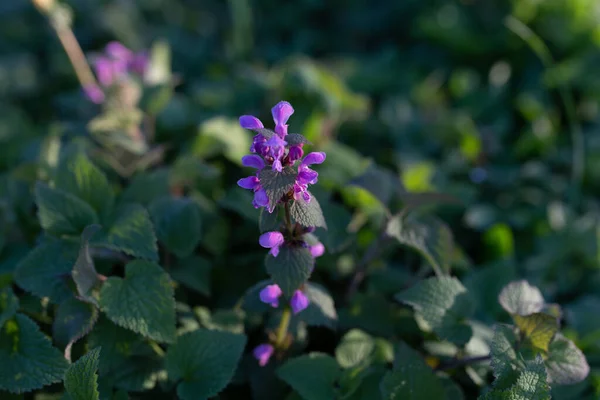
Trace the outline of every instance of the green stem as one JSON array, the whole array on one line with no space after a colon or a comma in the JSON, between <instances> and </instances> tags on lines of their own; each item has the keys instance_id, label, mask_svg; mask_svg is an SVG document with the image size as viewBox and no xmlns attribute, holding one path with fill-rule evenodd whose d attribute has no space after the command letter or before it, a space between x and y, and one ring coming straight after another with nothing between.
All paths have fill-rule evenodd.
<instances>
[{"instance_id":1,"label":"green stem","mask_svg":"<svg viewBox=\"0 0 600 400\"><path fill-rule=\"evenodd\" d=\"M151 347L156 354L161 358L165 356L165 353L163 349L154 341L153 340L149 340L148 342Z\"/></svg>"},{"instance_id":2,"label":"green stem","mask_svg":"<svg viewBox=\"0 0 600 400\"><path fill-rule=\"evenodd\" d=\"M287 336L287 333L289 326L291 318L291 311L289 307L286 307L283 312L279 325L276 332L276 347L280 347L284 342Z\"/></svg>"},{"instance_id":3,"label":"green stem","mask_svg":"<svg viewBox=\"0 0 600 400\"><path fill-rule=\"evenodd\" d=\"M288 201L286 201L284 206L285 212L285 220L286 228L291 235L292 232L292 227L290 211L290 202Z\"/></svg>"}]
</instances>

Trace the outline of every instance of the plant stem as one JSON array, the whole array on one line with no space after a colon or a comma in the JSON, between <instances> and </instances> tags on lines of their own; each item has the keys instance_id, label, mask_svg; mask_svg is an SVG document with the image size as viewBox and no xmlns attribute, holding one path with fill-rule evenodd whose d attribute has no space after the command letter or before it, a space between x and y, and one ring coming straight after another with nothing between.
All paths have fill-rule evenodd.
<instances>
[{"instance_id":1,"label":"plant stem","mask_svg":"<svg viewBox=\"0 0 600 400\"><path fill-rule=\"evenodd\" d=\"M286 201L284 206L285 212L285 221L286 227L289 233L291 234L292 232L292 227L290 211L290 202L288 201Z\"/></svg>"},{"instance_id":2,"label":"plant stem","mask_svg":"<svg viewBox=\"0 0 600 400\"><path fill-rule=\"evenodd\" d=\"M443 364L434 369L437 371L443 371L456 368L465 366L476 363L488 361L491 359L491 355L485 355L483 356L478 356L472 357L453 360L447 363Z\"/></svg>"},{"instance_id":3,"label":"plant stem","mask_svg":"<svg viewBox=\"0 0 600 400\"><path fill-rule=\"evenodd\" d=\"M69 27L57 26L55 30L60 41L72 65L82 87L85 87L97 84L93 74L84 54L75 36Z\"/></svg>"},{"instance_id":4,"label":"plant stem","mask_svg":"<svg viewBox=\"0 0 600 400\"><path fill-rule=\"evenodd\" d=\"M281 317L280 323L277 329L276 336L276 347L280 347L284 342L287 336L287 332L289 327L289 325L291 318L291 311L289 307L285 307L285 308Z\"/></svg>"},{"instance_id":5,"label":"plant stem","mask_svg":"<svg viewBox=\"0 0 600 400\"><path fill-rule=\"evenodd\" d=\"M156 354L160 357L164 357L165 356L165 352L164 351L155 341L151 340L148 341L148 342L151 347Z\"/></svg>"}]
</instances>

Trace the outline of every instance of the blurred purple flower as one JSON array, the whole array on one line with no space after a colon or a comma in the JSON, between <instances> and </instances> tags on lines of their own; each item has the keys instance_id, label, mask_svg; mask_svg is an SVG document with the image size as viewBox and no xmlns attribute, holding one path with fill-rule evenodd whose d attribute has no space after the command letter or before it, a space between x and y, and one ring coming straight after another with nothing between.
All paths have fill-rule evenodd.
<instances>
[{"instance_id":1,"label":"blurred purple flower","mask_svg":"<svg viewBox=\"0 0 600 400\"><path fill-rule=\"evenodd\" d=\"M267 232L263 234L259 237L259 243L262 247L271 249L270 252L275 258L279 253L279 248L284 242L284 238L282 233L277 231L273 231L271 232Z\"/></svg>"},{"instance_id":2,"label":"blurred purple flower","mask_svg":"<svg viewBox=\"0 0 600 400\"><path fill-rule=\"evenodd\" d=\"M259 294L259 297L262 302L270 305L275 308L278 307L279 303L278 299L282 294L280 287L276 284L272 284L274 285L269 285L262 289Z\"/></svg>"},{"instance_id":3,"label":"blurred purple flower","mask_svg":"<svg viewBox=\"0 0 600 400\"><path fill-rule=\"evenodd\" d=\"M323 255L325 251L325 249L324 245L320 242L319 242L314 245L308 247L311 254L314 258L317 258Z\"/></svg>"},{"instance_id":4,"label":"blurred purple flower","mask_svg":"<svg viewBox=\"0 0 600 400\"><path fill-rule=\"evenodd\" d=\"M272 113L273 119L276 125L275 127L275 131L282 139L287 135L287 131L288 125L286 124L289 118L294 112L294 110L290 103L286 101L281 101L271 109Z\"/></svg>"},{"instance_id":5,"label":"blurred purple flower","mask_svg":"<svg viewBox=\"0 0 600 400\"><path fill-rule=\"evenodd\" d=\"M304 153L302 148L303 144L299 144L297 145L290 146L290 147L288 155L289 160L292 164L296 161L302 158Z\"/></svg>"},{"instance_id":6,"label":"blurred purple flower","mask_svg":"<svg viewBox=\"0 0 600 400\"><path fill-rule=\"evenodd\" d=\"M267 140L265 144L269 149L269 155L272 159L272 169L281 172L283 168L281 161L284 155L287 142L282 139L277 135L273 135L270 139Z\"/></svg>"},{"instance_id":7,"label":"blurred purple flower","mask_svg":"<svg viewBox=\"0 0 600 400\"><path fill-rule=\"evenodd\" d=\"M326 154L323 152L311 152L302 160L298 167L298 175L294 187L294 198L298 200L302 199L307 202L310 202L310 194L307 190L309 184L316 184L318 177L318 173L307 166L314 164L320 164L324 162L326 158Z\"/></svg>"},{"instance_id":8,"label":"blurred purple flower","mask_svg":"<svg viewBox=\"0 0 600 400\"><path fill-rule=\"evenodd\" d=\"M96 104L100 104L104 101L105 97L105 96L102 90L99 86L95 84L90 84L92 85L87 85L83 87L83 90L87 98L91 101Z\"/></svg>"},{"instance_id":9,"label":"blurred purple flower","mask_svg":"<svg viewBox=\"0 0 600 400\"><path fill-rule=\"evenodd\" d=\"M242 165L248 167L257 168L255 169L261 170L265 167L265 163L264 161L260 156L256 155L247 155L242 157Z\"/></svg>"},{"instance_id":10,"label":"blurred purple flower","mask_svg":"<svg viewBox=\"0 0 600 400\"><path fill-rule=\"evenodd\" d=\"M268 344L261 344L254 349L253 352L254 357L258 360L260 366L265 366L268 362L274 352L274 348L272 345Z\"/></svg>"},{"instance_id":11,"label":"blurred purple flower","mask_svg":"<svg viewBox=\"0 0 600 400\"><path fill-rule=\"evenodd\" d=\"M291 309L292 307L293 314L297 314L307 308L309 304L309 300L307 296L300 290L296 290L292 296L290 303Z\"/></svg>"}]
</instances>

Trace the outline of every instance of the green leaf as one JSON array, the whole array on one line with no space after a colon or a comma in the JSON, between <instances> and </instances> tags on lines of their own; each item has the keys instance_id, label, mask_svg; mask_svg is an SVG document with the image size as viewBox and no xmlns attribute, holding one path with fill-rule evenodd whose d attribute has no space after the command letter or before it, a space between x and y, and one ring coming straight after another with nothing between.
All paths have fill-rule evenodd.
<instances>
[{"instance_id":1,"label":"green leaf","mask_svg":"<svg viewBox=\"0 0 600 400\"><path fill-rule=\"evenodd\" d=\"M387 373L381 382L380 387L382 398L384 400L410 400L433 399L445 399L445 394L444 387L441 381L427 365L420 355L401 341L397 348L395 358L397 360L392 371Z\"/></svg>"},{"instance_id":2,"label":"green leaf","mask_svg":"<svg viewBox=\"0 0 600 400\"><path fill-rule=\"evenodd\" d=\"M559 329L559 322L556 317L542 313L534 313L534 314L523 316L516 314L513 317L515 323L522 333L531 343L535 347L542 350L547 351L550 343Z\"/></svg>"},{"instance_id":3,"label":"green leaf","mask_svg":"<svg viewBox=\"0 0 600 400\"><path fill-rule=\"evenodd\" d=\"M584 355L571 340L565 338L562 334L558 333L550 344L548 357L545 362L549 377L552 382L559 385L569 385L583 381L589 374L590 368Z\"/></svg>"},{"instance_id":4,"label":"green leaf","mask_svg":"<svg viewBox=\"0 0 600 400\"><path fill-rule=\"evenodd\" d=\"M210 296L211 292L211 282L210 275L212 268L212 266L206 258L199 256L193 256L179 262L177 266L171 271L171 276L177 281L185 286L198 292L206 296Z\"/></svg>"},{"instance_id":5,"label":"green leaf","mask_svg":"<svg viewBox=\"0 0 600 400\"><path fill-rule=\"evenodd\" d=\"M90 351L82 357L66 371L64 384L66 389L72 400L99 400L98 384L98 377L97 373L99 362L100 347Z\"/></svg>"},{"instance_id":6,"label":"green leaf","mask_svg":"<svg viewBox=\"0 0 600 400\"><path fill-rule=\"evenodd\" d=\"M61 381L64 374L69 365L58 349L52 347L50 340L43 334L35 323L25 315L17 314L5 323L0 333L0 385L0 389L15 393L20 393L35 390L47 385Z\"/></svg>"},{"instance_id":7,"label":"green leaf","mask_svg":"<svg viewBox=\"0 0 600 400\"><path fill-rule=\"evenodd\" d=\"M449 377L445 378L442 378L441 381L444 387L445 395L445 400L465 400L465 396L462 389L460 385L459 385L450 378Z\"/></svg>"},{"instance_id":8,"label":"green leaf","mask_svg":"<svg viewBox=\"0 0 600 400\"><path fill-rule=\"evenodd\" d=\"M95 268L94 263L89 250L89 241L96 232L102 228L98 225L91 225L86 227L81 237L81 243L78 257L76 261L71 274L77 288L79 294L82 298L95 302L91 296L91 291L99 282L99 278Z\"/></svg>"},{"instance_id":9,"label":"green leaf","mask_svg":"<svg viewBox=\"0 0 600 400\"><path fill-rule=\"evenodd\" d=\"M196 203L192 199L163 197L154 201L149 207L149 211L156 230L156 234L159 240L165 245L168 250L172 252L177 256L182 258L190 255L198 244L201 238L201 220L200 211Z\"/></svg>"},{"instance_id":10,"label":"green leaf","mask_svg":"<svg viewBox=\"0 0 600 400\"><path fill-rule=\"evenodd\" d=\"M59 165L55 179L55 184L56 188L62 190L75 196L87 203L100 215L107 215L111 211L114 204L114 193L104 173L93 164L82 151L71 151L67 156L62 159Z\"/></svg>"},{"instance_id":11,"label":"green leaf","mask_svg":"<svg viewBox=\"0 0 600 400\"><path fill-rule=\"evenodd\" d=\"M499 301L503 308L509 313L523 316L542 311L545 304L543 297L538 288L530 286L527 281L522 280L509 283L502 291L499 296Z\"/></svg>"},{"instance_id":12,"label":"green leaf","mask_svg":"<svg viewBox=\"0 0 600 400\"><path fill-rule=\"evenodd\" d=\"M98 318L98 309L92 304L72 298L61 303L57 309L53 325L53 337L56 343L61 347L66 347L70 353L70 347L78 340L91 331Z\"/></svg>"},{"instance_id":13,"label":"green leaf","mask_svg":"<svg viewBox=\"0 0 600 400\"><path fill-rule=\"evenodd\" d=\"M289 166L285 166L281 173L266 167L260 171L259 176L260 182L266 193L269 200L269 208L273 209L282 198L286 194L291 191L296 180L297 175L297 171Z\"/></svg>"},{"instance_id":14,"label":"green leaf","mask_svg":"<svg viewBox=\"0 0 600 400\"><path fill-rule=\"evenodd\" d=\"M304 291L310 302L308 307L302 313L299 317L310 326L324 326L333 329L335 328L338 318L333 299L332 298L325 288L320 285L312 283L306 283Z\"/></svg>"},{"instance_id":15,"label":"green leaf","mask_svg":"<svg viewBox=\"0 0 600 400\"><path fill-rule=\"evenodd\" d=\"M430 264L435 270L437 275L442 275L444 271L449 271L454 252L454 241L451 232L445 223L435 217L430 215L418 217L412 216L404 218L400 213L391 218L386 229L386 234L396 239L402 244L410 247L418 251Z\"/></svg>"},{"instance_id":16,"label":"green leaf","mask_svg":"<svg viewBox=\"0 0 600 400\"><path fill-rule=\"evenodd\" d=\"M138 203L147 206L154 200L169 194L169 169L158 169L150 172L145 172L135 175L130 184L125 189L119 199L124 203Z\"/></svg>"},{"instance_id":17,"label":"green leaf","mask_svg":"<svg viewBox=\"0 0 600 400\"><path fill-rule=\"evenodd\" d=\"M67 235L79 235L84 229L87 226L98 222L98 216L92 207L75 196L62 190L51 188L44 184L38 182L35 187L35 197L38 208L38 216L41 226L49 233L56 236Z\"/></svg>"},{"instance_id":18,"label":"green leaf","mask_svg":"<svg viewBox=\"0 0 600 400\"><path fill-rule=\"evenodd\" d=\"M375 349L375 342L372 336L358 329L353 329L346 333L342 338L340 343L335 350L335 356L338 363L342 368L351 368L360 366L369 362L369 360Z\"/></svg>"},{"instance_id":19,"label":"green leaf","mask_svg":"<svg viewBox=\"0 0 600 400\"><path fill-rule=\"evenodd\" d=\"M305 400L330 400L336 398L336 391L334 387L335 382L341 377L341 371L334 358L328 355L320 353L310 353L310 354L290 359L283 365L277 369L277 376L288 384Z\"/></svg>"},{"instance_id":20,"label":"green leaf","mask_svg":"<svg viewBox=\"0 0 600 400\"><path fill-rule=\"evenodd\" d=\"M308 280L314 266L314 259L307 248L300 247L282 246L278 256L274 257L268 253L265 263L267 272L275 283L280 287L284 294L289 296L305 282Z\"/></svg>"},{"instance_id":21,"label":"green leaf","mask_svg":"<svg viewBox=\"0 0 600 400\"><path fill-rule=\"evenodd\" d=\"M29 253L19 264L15 272L15 279L19 286L25 290L39 297L49 297L54 303L59 303L68 298L72 297L72 292L69 286L71 271L76 260L78 252L78 248L77 244L59 240L45 241Z\"/></svg>"},{"instance_id":22,"label":"green leaf","mask_svg":"<svg viewBox=\"0 0 600 400\"><path fill-rule=\"evenodd\" d=\"M294 221L305 227L321 227L327 229L327 225L322 210L315 196L311 196L311 201L308 203L302 199L293 201L290 210L290 215L293 221Z\"/></svg>"},{"instance_id":23,"label":"green leaf","mask_svg":"<svg viewBox=\"0 0 600 400\"><path fill-rule=\"evenodd\" d=\"M123 252L134 257L146 259L153 261L158 261L158 250L153 226L148 213L142 206L135 204L130 204L119 208L115 214L108 230L96 240L92 244Z\"/></svg>"},{"instance_id":24,"label":"green leaf","mask_svg":"<svg viewBox=\"0 0 600 400\"><path fill-rule=\"evenodd\" d=\"M499 378L508 371L512 371L517 358L517 353L515 349L518 339L513 328L510 326L502 324L497 324L494 328L494 334L491 346L491 364L495 377Z\"/></svg>"},{"instance_id":25,"label":"green leaf","mask_svg":"<svg viewBox=\"0 0 600 400\"><path fill-rule=\"evenodd\" d=\"M547 382L547 373L540 355L534 360L525 362L523 370L516 375L511 376L512 383L506 388L495 388L491 391L480 397L480 400L547 400L551 399L550 393L550 389Z\"/></svg>"},{"instance_id":26,"label":"green leaf","mask_svg":"<svg viewBox=\"0 0 600 400\"><path fill-rule=\"evenodd\" d=\"M100 292L100 307L112 321L121 326L139 333L152 339L162 342L172 342L175 338L175 306L173 290L169 276L161 267L154 263L140 260L136 260L126 264L125 278L112 277L105 281Z\"/></svg>"},{"instance_id":27,"label":"green leaf","mask_svg":"<svg viewBox=\"0 0 600 400\"><path fill-rule=\"evenodd\" d=\"M211 156L224 154L231 162L241 165L241 158L248 153L248 149L251 144L251 138L247 131L240 127L238 120L221 117L215 117L203 122L199 128L199 132L192 146L192 150L193 154L205 160Z\"/></svg>"},{"instance_id":28,"label":"green leaf","mask_svg":"<svg viewBox=\"0 0 600 400\"><path fill-rule=\"evenodd\" d=\"M471 297L458 279L451 277L433 277L419 282L414 286L396 295L396 300L412 305L418 317L422 319L426 326L441 337L460 346L464 345L471 339L472 329L464 320L472 315L474 307Z\"/></svg>"},{"instance_id":29,"label":"green leaf","mask_svg":"<svg viewBox=\"0 0 600 400\"><path fill-rule=\"evenodd\" d=\"M6 287L0 290L0 330L6 321L11 318L15 315L19 307L19 299L15 296L11 287Z\"/></svg>"},{"instance_id":30,"label":"green leaf","mask_svg":"<svg viewBox=\"0 0 600 400\"><path fill-rule=\"evenodd\" d=\"M261 208L260 212L259 223L259 229L261 233L278 230L282 224L283 220L281 217L281 207L278 207L270 214L266 208Z\"/></svg>"},{"instance_id":31,"label":"green leaf","mask_svg":"<svg viewBox=\"0 0 600 400\"><path fill-rule=\"evenodd\" d=\"M171 381L178 382L177 389L178 396L184 400L202 400L215 396L226 387L233 377L246 344L246 336L220 331L200 329L179 337L174 345L169 348L165 359L167 372Z\"/></svg>"},{"instance_id":32,"label":"green leaf","mask_svg":"<svg viewBox=\"0 0 600 400\"><path fill-rule=\"evenodd\" d=\"M100 377L110 385L129 391L137 391L150 390L155 386L160 370L164 368L162 359L158 358L148 343L139 335L116 325L105 318L101 317L88 338L88 345L92 348L98 347L102 348L99 360Z\"/></svg>"}]
</instances>

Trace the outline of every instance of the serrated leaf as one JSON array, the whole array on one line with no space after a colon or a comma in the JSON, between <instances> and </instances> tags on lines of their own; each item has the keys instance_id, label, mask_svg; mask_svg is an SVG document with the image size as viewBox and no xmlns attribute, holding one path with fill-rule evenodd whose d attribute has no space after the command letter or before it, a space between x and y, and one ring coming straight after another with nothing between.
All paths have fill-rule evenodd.
<instances>
[{"instance_id":1,"label":"serrated leaf","mask_svg":"<svg viewBox=\"0 0 600 400\"><path fill-rule=\"evenodd\" d=\"M85 228L85 229L81 236L81 243L78 257L76 261L71 274L77 288L78 293L83 299L91 299L91 290L99 283L99 278L95 268L94 263L89 250L89 241L94 234L102 228L98 225L92 225Z\"/></svg>"},{"instance_id":2,"label":"serrated leaf","mask_svg":"<svg viewBox=\"0 0 600 400\"><path fill-rule=\"evenodd\" d=\"M307 248L299 247L284 246L280 248L279 254L276 258L268 253L265 263L267 272L275 283L280 287L284 294L289 296L305 282L308 280L314 266L314 259Z\"/></svg>"},{"instance_id":3,"label":"serrated leaf","mask_svg":"<svg viewBox=\"0 0 600 400\"><path fill-rule=\"evenodd\" d=\"M277 370L277 376L288 384L305 400L330 400L336 398L336 391L334 388L334 384L341 375L341 371L335 359L328 355L320 353L310 353L310 354L290 359Z\"/></svg>"},{"instance_id":4,"label":"serrated leaf","mask_svg":"<svg viewBox=\"0 0 600 400\"><path fill-rule=\"evenodd\" d=\"M116 324L139 333L152 339L162 342L172 342L175 338L175 306L173 289L169 276L161 267L154 263L140 260L135 260L126 265L125 278L113 277L106 280L101 289L99 302L101 310Z\"/></svg>"},{"instance_id":5,"label":"serrated leaf","mask_svg":"<svg viewBox=\"0 0 600 400\"><path fill-rule=\"evenodd\" d=\"M386 234L396 239L402 244L410 247L418 251L436 271L436 274L440 275L445 271L449 271L454 254L455 247L452 233L445 223L435 217L430 215L418 217L413 216L409 217L403 217L400 213L391 218L386 229Z\"/></svg>"},{"instance_id":6,"label":"serrated leaf","mask_svg":"<svg viewBox=\"0 0 600 400\"><path fill-rule=\"evenodd\" d=\"M521 315L523 316L542 311L545 303L542 295L538 288L530 286L528 282L524 280L512 282L501 291L498 300L504 309L511 314Z\"/></svg>"},{"instance_id":7,"label":"serrated leaf","mask_svg":"<svg viewBox=\"0 0 600 400\"><path fill-rule=\"evenodd\" d=\"M359 329L353 329L346 333L342 338L340 343L335 350L335 356L338 363L342 368L351 368L360 366L368 362L375 348L375 342L372 336Z\"/></svg>"},{"instance_id":8,"label":"serrated leaf","mask_svg":"<svg viewBox=\"0 0 600 400\"><path fill-rule=\"evenodd\" d=\"M25 315L17 314L6 322L0 332L0 384L0 389L15 393L20 393L35 390L47 385L61 381L69 363L63 357L60 351L52 346L49 339L43 334L35 323Z\"/></svg>"},{"instance_id":9,"label":"serrated leaf","mask_svg":"<svg viewBox=\"0 0 600 400\"><path fill-rule=\"evenodd\" d=\"M409 304L414 308L417 315L439 336L460 346L464 345L471 339L472 329L464 320L471 316L474 310L473 302L467 291L457 278L449 277L433 277L421 281L414 286L396 295L396 300Z\"/></svg>"},{"instance_id":10,"label":"serrated leaf","mask_svg":"<svg viewBox=\"0 0 600 400\"><path fill-rule=\"evenodd\" d=\"M304 310L300 316L303 321L310 326L325 326L334 329L337 323L337 314L334 302L332 298L325 288L320 285L312 283L307 283L305 287L304 291L310 302L308 308Z\"/></svg>"},{"instance_id":11,"label":"serrated leaf","mask_svg":"<svg viewBox=\"0 0 600 400\"><path fill-rule=\"evenodd\" d=\"M79 235L84 229L87 226L98 222L98 216L92 207L75 196L62 190L51 188L44 184L38 182L35 187L35 197L38 208L38 216L41 226L49 233L56 236L67 235Z\"/></svg>"},{"instance_id":12,"label":"serrated leaf","mask_svg":"<svg viewBox=\"0 0 600 400\"><path fill-rule=\"evenodd\" d=\"M531 343L535 347L542 350L547 351L550 343L559 329L558 321L556 317L542 313L534 313L534 314L523 316L516 314L513 317L515 323L522 333Z\"/></svg>"},{"instance_id":13,"label":"serrated leaf","mask_svg":"<svg viewBox=\"0 0 600 400\"><path fill-rule=\"evenodd\" d=\"M168 250L172 252L177 256L182 258L190 255L198 244L201 238L201 220L200 211L196 203L192 199L163 197L154 201L149 207L149 211L156 230L156 234L159 240L165 245Z\"/></svg>"},{"instance_id":14,"label":"serrated leaf","mask_svg":"<svg viewBox=\"0 0 600 400\"><path fill-rule=\"evenodd\" d=\"M501 387L495 386L493 390L480 397L480 400L547 400L551 399L550 393L550 389L547 382L547 373L540 355L534 360L525 362L522 371L518 372L513 371L510 386L505 384Z\"/></svg>"},{"instance_id":15,"label":"serrated leaf","mask_svg":"<svg viewBox=\"0 0 600 400\"><path fill-rule=\"evenodd\" d=\"M88 204L100 215L106 215L110 212L114 204L114 193L104 173L98 168L80 151L73 151L62 159L58 167L55 182L56 188L74 195Z\"/></svg>"},{"instance_id":16,"label":"serrated leaf","mask_svg":"<svg viewBox=\"0 0 600 400\"><path fill-rule=\"evenodd\" d=\"M88 338L89 347L101 347L102 349L99 360L99 367L100 377L111 386L130 391L150 390L155 386L159 371L164 368L162 359L158 358L152 349L140 335L120 327L114 324L105 318L101 317Z\"/></svg>"},{"instance_id":17,"label":"serrated leaf","mask_svg":"<svg viewBox=\"0 0 600 400\"><path fill-rule=\"evenodd\" d=\"M153 226L148 213L142 206L135 204L131 204L120 207L116 212L109 227L98 239L93 241L93 244L114 250L123 252L131 256L146 259L153 261L158 261L158 250Z\"/></svg>"},{"instance_id":18,"label":"serrated leaf","mask_svg":"<svg viewBox=\"0 0 600 400\"><path fill-rule=\"evenodd\" d=\"M25 290L39 297L49 297L54 303L59 303L72 296L72 292L69 286L71 271L76 260L78 252L78 244L57 240L53 240L42 243L28 254L19 264L15 272L15 279L18 285Z\"/></svg>"},{"instance_id":19,"label":"serrated leaf","mask_svg":"<svg viewBox=\"0 0 600 400\"><path fill-rule=\"evenodd\" d=\"M175 344L169 348L165 359L167 372L171 381L178 382L177 391L180 398L184 400L198 400L207 399L216 395L225 388L232 379L246 344L246 336L220 331L200 329L186 334L178 338Z\"/></svg>"},{"instance_id":20,"label":"serrated leaf","mask_svg":"<svg viewBox=\"0 0 600 400\"><path fill-rule=\"evenodd\" d=\"M260 212L259 221L259 229L261 233L278 230L284 220L280 218L280 208L278 207L271 213L268 212L266 208L261 208Z\"/></svg>"},{"instance_id":21,"label":"serrated leaf","mask_svg":"<svg viewBox=\"0 0 600 400\"><path fill-rule=\"evenodd\" d=\"M494 372L494 376L497 378L501 377L507 371L513 370L513 365L517 359L517 353L515 349L518 339L512 327L502 324L498 324L494 326L494 334L491 346L491 365Z\"/></svg>"},{"instance_id":22,"label":"serrated leaf","mask_svg":"<svg viewBox=\"0 0 600 400\"><path fill-rule=\"evenodd\" d=\"M209 296L211 292L211 284L210 273L212 269L212 266L206 258L199 256L192 256L180 262L171 272L171 276L177 281L185 286L194 290L206 296Z\"/></svg>"},{"instance_id":23,"label":"serrated leaf","mask_svg":"<svg viewBox=\"0 0 600 400\"><path fill-rule=\"evenodd\" d=\"M282 172L278 172L269 168L265 168L259 172L260 183L265 191L269 200L269 208L274 208L281 199L285 195L292 189L297 177L297 171L289 166L283 168Z\"/></svg>"},{"instance_id":24,"label":"serrated leaf","mask_svg":"<svg viewBox=\"0 0 600 400\"><path fill-rule=\"evenodd\" d=\"M311 196L311 200L308 203L302 199L293 201L290 210L290 215L293 221L294 221L305 227L321 227L327 230L327 225L322 210L315 196Z\"/></svg>"},{"instance_id":25,"label":"serrated leaf","mask_svg":"<svg viewBox=\"0 0 600 400\"><path fill-rule=\"evenodd\" d=\"M98 311L93 304L88 303L72 298L61 303L57 309L53 325L53 337L56 343L61 347L65 347L69 348L78 340L91 331L98 318Z\"/></svg>"},{"instance_id":26,"label":"serrated leaf","mask_svg":"<svg viewBox=\"0 0 600 400\"><path fill-rule=\"evenodd\" d=\"M0 330L6 321L11 318L15 315L19 307L19 299L15 296L11 287L4 287L0 292Z\"/></svg>"},{"instance_id":27,"label":"serrated leaf","mask_svg":"<svg viewBox=\"0 0 600 400\"><path fill-rule=\"evenodd\" d=\"M583 381L589 373L590 368L584 355L576 346L573 342L562 335L558 333L550 344L548 349L549 355L545 362L549 377L552 383L563 385L567 385L577 383Z\"/></svg>"},{"instance_id":28,"label":"serrated leaf","mask_svg":"<svg viewBox=\"0 0 600 400\"><path fill-rule=\"evenodd\" d=\"M395 358L396 360L393 371L387 373L381 382L380 387L382 398L384 400L410 400L433 399L443 399L445 395L444 388L440 380L427 365L420 355L401 341L397 348Z\"/></svg>"},{"instance_id":29,"label":"serrated leaf","mask_svg":"<svg viewBox=\"0 0 600 400\"><path fill-rule=\"evenodd\" d=\"M66 371L64 384L66 389L72 400L99 400L98 383L97 384L98 377L97 372L99 361L100 347L90 351L78 360Z\"/></svg>"}]
</instances>

